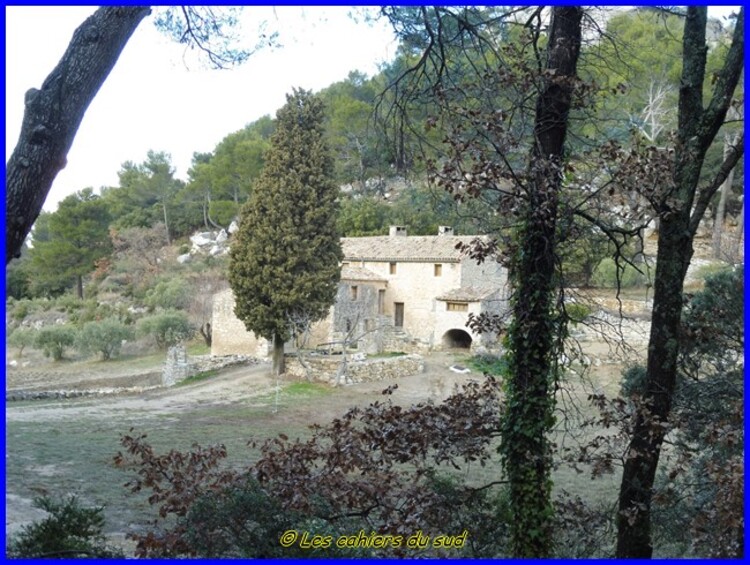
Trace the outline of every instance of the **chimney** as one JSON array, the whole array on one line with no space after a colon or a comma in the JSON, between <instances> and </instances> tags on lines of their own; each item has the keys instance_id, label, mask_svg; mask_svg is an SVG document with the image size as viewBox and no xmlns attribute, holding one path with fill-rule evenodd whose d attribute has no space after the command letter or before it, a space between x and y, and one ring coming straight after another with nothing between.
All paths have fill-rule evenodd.
<instances>
[{"instance_id":1,"label":"chimney","mask_svg":"<svg viewBox=\"0 0 750 565\"><path fill-rule=\"evenodd\" d=\"M407 230L406 226L390 226L389 231L389 236L391 237L402 236L406 236L407 234Z\"/></svg>"},{"instance_id":2,"label":"chimney","mask_svg":"<svg viewBox=\"0 0 750 565\"><path fill-rule=\"evenodd\" d=\"M450 236L454 235L452 226L438 226L438 235L441 236Z\"/></svg>"}]
</instances>

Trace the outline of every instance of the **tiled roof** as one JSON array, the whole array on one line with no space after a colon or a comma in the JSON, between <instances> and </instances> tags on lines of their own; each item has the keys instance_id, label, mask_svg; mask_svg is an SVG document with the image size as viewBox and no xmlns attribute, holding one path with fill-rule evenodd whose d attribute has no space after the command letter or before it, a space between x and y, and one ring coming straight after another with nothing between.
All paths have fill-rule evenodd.
<instances>
[{"instance_id":1,"label":"tiled roof","mask_svg":"<svg viewBox=\"0 0 750 565\"><path fill-rule=\"evenodd\" d=\"M488 236L380 236L341 238L345 260L400 261L428 261L461 262L461 253L455 246L460 243L468 243L477 238L487 240Z\"/></svg>"},{"instance_id":2,"label":"tiled roof","mask_svg":"<svg viewBox=\"0 0 750 565\"><path fill-rule=\"evenodd\" d=\"M387 282L387 279L368 269L360 267L356 267L348 265L344 265L341 270L341 279L344 280L367 281L378 281Z\"/></svg>"},{"instance_id":3,"label":"tiled roof","mask_svg":"<svg viewBox=\"0 0 750 565\"><path fill-rule=\"evenodd\" d=\"M496 287L459 287L451 290L436 298L437 300L446 301L453 301L474 302L484 300L500 290Z\"/></svg>"}]
</instances>

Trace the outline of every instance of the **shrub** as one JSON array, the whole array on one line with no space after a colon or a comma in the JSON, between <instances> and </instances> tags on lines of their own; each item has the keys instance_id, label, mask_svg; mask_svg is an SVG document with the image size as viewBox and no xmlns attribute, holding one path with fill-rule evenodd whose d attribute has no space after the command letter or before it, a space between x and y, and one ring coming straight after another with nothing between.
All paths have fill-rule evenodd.
<instances>
[{"instance_id":1,"label":"shrub","mask_svg":"<svg viewBox=\"0 0 750 565\"><path fill-rule=\"evenodd\" d=\"M158 347L164 349L191 338L195 332L187 317L184 313L176 311L167 311L162 313L143 318L137 322L136 330L139 337L153 337Z\"/></svg>"},{"instance_id":2,"label":"shrub","mask_svg":"<svg viewBox=\"0 0 750 565\"><path fill-rule=\"evenodd\" d=\"M21 357L25 347L33 347L38 333L35 330L27 328L17 328L8 336L7 341L10 346L18 349L18 356Z\"/></svg>"},{"instance_id":3,"label":"shrub","mask_svg":"<svg viewBox=\"0 0 750 565\"><path fill-rule=\"evenodd\" d=\"M50 357L57 361L63 358L65 348L73 346L75 342L76 335L76 331L74 327L70 325L56 325L44 327L37 332L35 343L36 348L43 350L45 356Z\"/></svg>"},{"instance_id":4,"label":"shrub","mask_svg":"<svg viewBox=\"0 0 750 565\"><path fill-rule=\"evenodd\" d=\"M169 280L162 280L153 288L147 291L144 302L152 311L157 308L168 310L172 309L179 310L184 310L189 306L191 294L188 282L181 278L173 278Z\"/></svg>"},{"instance_id":5,"label":"shrub","mask_svg":"<svg viewBox=\"0 0 750 565\"><path fill-rule=\"evenodd\" d=\"M126 325L114 318L110 318L97 322L89 322L84 325L77 338L77 348L83 353L102 353L102 360L108 360L113 357L119 355L123 340L127 340L132 338L134 333L132 328Z\"/></svg>"},{"instance_id":6,"label":"shrub","mask_svg":"<svg viewBox=\"0 0 750 565\"><path fill-rule=\"evenodd\" d=\"M504 357L491 354L481 354L471 357L466 363L472 368L484 374L488 374L496 376L507 376L508 366L507 360Z\"/></svg>"},{"instance_id":7,"label":"shrub","mask_svg":"<svg viewBox=\"0 0 750 565\"><path fill-rule=\"evenodd\" d=\"M622 372L621 393L625 398L628 398L635 394L641 395L645 392L646 386L646 380L647 374L646 367L642 365L633 365Z\"/></svg>"},{"instance_id":8,"label":"shrub","mask_svg":"<svg viewBox=\"0 0 750 565\"><path fill-rule=\"evenodd\" d=\"M570 322L571 322L575 325L581 322L591 315L592 311L591 307L585 304L579 303L570 303L565 305L565 312Z\"/></svg>"},{"instance_id":9,"label":"shrub","mask_svg":"<svg viewBox=\"0 0 750 565\"><path fill-rule=\"evenodd\" d=\"M104 524L103 507L85 508L80 505L75 496L71 496L59 502L54 501L47 497L34 499L34 506L48 512L50 516L24 527L21 532L12 538L7 548L9 557L45 557L49 558L94 557L123 557L122 552L106 545L102 530Z\"/></svg>"},{"instance_id":10,"label":"shrub","mask_svg":"<svg viewBox=\"0 0 750 565\"><path fill-rule=\"evenodd\" d=\"M592 279L595 286L603 288L616 288L618 284L617 276L618 268L614 260L610 258L605 258L599 263L594 272ZM642 285L648 283L648 278L629 264L625 264L623 269L619 269L619 284L620 288L627 288Z\"/></svg>"}]
</instances>

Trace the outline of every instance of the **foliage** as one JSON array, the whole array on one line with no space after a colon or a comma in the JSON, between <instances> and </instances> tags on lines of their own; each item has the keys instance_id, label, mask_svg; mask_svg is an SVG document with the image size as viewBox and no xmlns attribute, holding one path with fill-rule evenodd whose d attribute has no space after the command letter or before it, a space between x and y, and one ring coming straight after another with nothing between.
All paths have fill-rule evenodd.
<instances>
[{"instance_id":1,"label":"foliage","mask_svg":"<svg viewBox=\"0 0 750 565\"><path fill-rule=\"evenodd\" d=\"M101 353L102 360L108 360L119 355L123 341L132 339L134 333L133 328L124 324L115 318L110 318L100 321L92 321L84 324L77 336L77 348L83 353Z\"/></svg>"},{"instance_id":2,"label":"foliage","mask_svg":"<svg viewBox=\"0 0 750 565\"><path fill-rule=\"evenodd\" d=\"M600 261L593 273L592 281L595 286L602 288L628 288L643 285L649 280L644 274L640 272L632 265L628 263L622 263L618 264L614 259L607 257ZM641 269L646 270L646 266L642 264Z\"/></svg>"},{"instance_id":3,"label":"foliage","mask_svg":"<svg viewBox=\"0 0 750 565\"><path fill-rule=\"evenodd\" d=\"M342 258L339 237L335 224L337 190L332 179L332 159L323 136L323 108L319 99L308 92L296 89L277 114L277 123L263 171L249 200L242 209L240 227L230 251L229 281L236 297L235 312L249 330L274 342L274 369L280 370L283 359L278 352L283 350L283 342L290 338L287 316L295 311L306 312L313 321L325 316L334 299L340 274L339 263Z\"/></svg>"},{"instance_id":4,"label":"foliage","mask_svg":"<svg viewBox=\"0 0 750 565\"><path fill-rule=\"evenodd\" d=\"M508 366L507 359L503 357L490 354L484 354L482 355L475 355L467 360L467 364L474 369L484 374L487 374L499 377L508 377Z\"/></svg>"},{"instance_id":5,"label":"foliage","mask_svg":"<svg viewBox=\"0 0 750 565\"><path fill-rule=\"evenodd\" d=\"M582 322L592 314L592 307L586 304L578 302L573 302L569 303L566 303L564 309L567 319L574 325Z\"/></svg>"},{"instance_id":6,"label":"foliage","mask_svg":"<svg viewBox=\"0 0 750 565\"><path fill-rule=\"evenodd\" d=\"M502 411L497 380L489 378L482 383L471 382L440 404L423 403L405 409L390 402L375 402L366 407L352 409L326 426L313 426L310 440L291 440L282 435L261 443L261 457L248 471L222 470L219 466L227 451L221 446L157 455L143 436L124 436L121 441L128 454L115 457L118 465L136 464L139 475L128 484L134 492L151 489L150 503L159 506L160 517L165 520L161 529L135 536L140 557L204 555L201 551L224 556L254 556L295 555L296 547L283 554L270 544L254 545L256 533L265 530L275 532L285 524L296 524L295 530L315 526L315 531L351 533L359 529L397 536L410 536L420 528L428 535L454 533L454 528L469 529L474 542L464 550L466 555L485 556L501 553L508 509L507 498L496 498L494 481L478 489L437 473L438 469L461 469L476 464L485 465L491 458L490 447L497 437ZM410 555L410 550L403 546L379 550L378 555ZM257 504L262 511L246 513L247 504ZM391 386L383 392L389 395L397 386ZM428 549L418 555L436 555ZM234 527L237 523L250 526L246 529Z\"/></svg>"},{"instance_id":7,"label":"foliage","mask_svg":"<svg viewBox=\"0 0 750 565\"><path fill-rule=\"evenodd\" d=\"M23 354L23 350L27 347L33 347L36 341L36 330L29 328L18 327L11 332L7 337L7 344L18 349L18 353L19 359Z\"/></svg>"},{"instance_id":8,"label":"foliage","mask_svg":"<svg viewBox=\"0 0 750 565\"><path fill-rule=\"evenodd\" d=\"M136 334L140 337L144 337L148 336L152 337L159 348L164 349L175 345L191 338L194 334L195 330L184 313L179 311L167 310L167 311L142 318L136 322Z\"/></svg>"},{"instance_id":9,"label":"foliage","mask_svg":"<svg viewBox=\"0 0 750 565\"><path fill-rule=\"evenodd\" d=\"M76 330L74 326L70 325L59 325L43 326L37 333L35 343L35 348L43 350L45 356L51 357L56 361L62 360L64 355L65 349L74 345L76 336Z\"/></svg>"},{"instance_id":10,"label":"foliage","mask_svg":"<svg viewBox=\"0 0 750 565\"><path fill-rule=\"evenodd\" d=\"M144 302L152 311L156 309L169 310L185 310L189 306L192 296L189 283L183 277L174 277L169 279L159 281L155 286L147 291Z\"/></svg>"},{"instance_id":11,"label":"foliage","mask_svg":"<svg viewBox=\"0 0 750 565\"><path fill-rule=\"evenodd\" d=\"M51 514L42 520L23 527L21 531L12 538L8 546L8 556L16 558L73 558L77 557L100 558L124 557L120 551L107 545L102 531L104 524L103 507L84 508L75 496L72 495L60 501L56 501L48 497L34 498L34 506Z\"/></svg>"},{"instance_id":12,"label":"foliage","mask_svg":"<svg viewBox=\"0 0 750 565\"><path fill-rule=\"evenodd\" d=\"M744 277L742 267L709 276L704 290L693 296L684 313L680 361L680 377L675 394L674 413L677 421L680 453L689 463L685 475L673 488L678 492L691 494L688 511L691 519L690 530L693 548L700 555L711 557L737 557L743 555L744 515L741 502L744 490L744 471L743 456L744 434L743 400L744 394Z\"/></svg>"},{"instance_id":13,"label":"foliage","mask_svg":"<svg viewBox=\"0 0 750 565\"><path fill-rule=\"evenodd\" d=\"M57 295L72 287L74 282L78 281L79 298L83 298L81 277L95 270L95 262L111 253L112 247L108 230L110 218L106 205L102 199L94 194L91 189L86 189L62 199L56 211L48 216L45 227L46 233L43 239L35 242L33 248L29 250L29 277L34 296Z\"/></svg>"}]
</instances>

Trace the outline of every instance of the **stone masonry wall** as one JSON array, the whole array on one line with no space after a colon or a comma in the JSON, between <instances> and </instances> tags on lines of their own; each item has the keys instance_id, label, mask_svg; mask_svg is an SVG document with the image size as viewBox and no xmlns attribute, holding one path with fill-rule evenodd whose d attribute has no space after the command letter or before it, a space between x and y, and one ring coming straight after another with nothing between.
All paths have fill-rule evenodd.
<instances>
[{"instance_id":1,"label":"stone masonry wall","mask_svg":"<svg viewBox=\"0 0 750 565\"><path fill-rule=\"evenodd\" d=\"M424 360L422 356L414 354L404 356L385 358L374 358L361 361L354 361L349 357L346 383L351 384L396 379L424 372ZM304 360L311 370L312 380L327 383L334 384L337 371L341 361L340 355L332 357L308 357ZM306 373L296 358L288 358L286 362L287 373L299 378L306 378Z\"/></svg>"}]
</instances>

